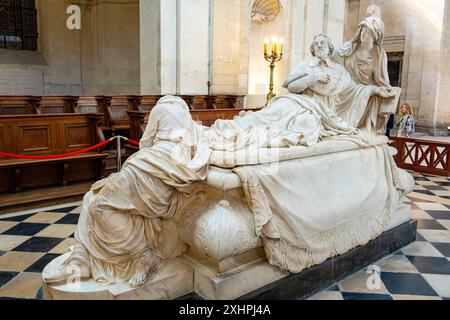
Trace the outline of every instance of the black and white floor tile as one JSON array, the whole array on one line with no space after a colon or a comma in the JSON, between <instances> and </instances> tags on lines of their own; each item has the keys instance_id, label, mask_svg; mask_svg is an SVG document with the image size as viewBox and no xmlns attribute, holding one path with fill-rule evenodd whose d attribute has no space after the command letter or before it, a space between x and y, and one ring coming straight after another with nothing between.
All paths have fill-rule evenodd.
<instances>
[{"instance_id":1,"label":"black and white floor tile","mask_svg":"<svg viewBox=\"0 0 450 320\"><path fill-rule=\"evenodd\" d=\"M330 288L315 295L310 299L345 300L381 300L450 299L450 178L438 177L413 173L416 181L416 193L409 196L408 201L412 203L412 214L414 219L418 220L418 228L417 241L367 268L334 285ZM74 240L73 236L80 212L79 203L0 216L0 299L41 299L41 272L48 262L67 251Z\"/></svg>"},{"instance_id":2,"label":"black and white floor tile","mask_svg":"<svg viewBox=\"0 0 450 320\"><path fill-rule=\"evenodd\" d=\"M40 290L42 282L41 273L44 268L51 260L68 251L69 247L74 241L73 236L79 216L79 203L75 205L67 205L19 213L11 215L0 216L0 299L38 299L42 296Z\"/></svg>"},{"instance_id":3,"label":"black and white floor tile","mask_svg":"<svg viewBox=\"0 0 450 320\"><path fill-rule=\"evenodd\" d=\"M407 197L412 206L412 217L418 221L417 241L361 271L334 285L330 288L311 297L312 300L437 300L450 299L450 178L432 176L413 173L416 183L416 194L412 194ZM422 195L431 196L427 201L423 199ZM437 200L431 202L431 198Z\"/></svg>"}]
</instances>

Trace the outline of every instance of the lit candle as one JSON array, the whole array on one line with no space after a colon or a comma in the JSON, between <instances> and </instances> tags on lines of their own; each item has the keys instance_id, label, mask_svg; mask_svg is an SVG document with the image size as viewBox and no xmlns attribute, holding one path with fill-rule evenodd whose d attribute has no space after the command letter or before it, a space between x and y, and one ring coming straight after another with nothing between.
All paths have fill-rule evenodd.
<instances>
[{"instance_id":1,"label":"lit candle","mask_svg":"<svg viewBox=\"0 0 450 320\"><path fill-rule=\"evenodd\" d=\"M277 47L278 39L275 37L273 37L272 40L272 53L277 54Z\"/></svg>"},{"instance_id":2,"label":"lit candle","mask_svg":"<svg viewBox=\"0 0 450 320\"><path fill-rule=\"evenodd\" d=\"M280 54L283 54L283 50L284 40L285 39L281 38L280 43Z\"/></svg>"},{"instance_id":3,"label":"lit candle","mask_svg":"<svg viewBox=\"0 0 450 320\"><path fill-rule=\"evenodd\" d=\"M264 41L264 55L267 55L268 54L268 50L269 40L266 38Z\"/></svg>"}]
</instances>

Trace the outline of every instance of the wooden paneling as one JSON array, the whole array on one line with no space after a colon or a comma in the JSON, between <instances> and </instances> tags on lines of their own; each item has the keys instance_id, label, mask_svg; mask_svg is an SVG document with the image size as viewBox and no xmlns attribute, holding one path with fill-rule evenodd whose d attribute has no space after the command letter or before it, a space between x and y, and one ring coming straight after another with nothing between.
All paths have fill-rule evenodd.
<instances>
[{"instance_id":1,"label":"wooden paneling","mask_svg":"<svg viewBox=\"0 0 450 320\"><path fill-rule=\"evenodd\" d=\"M140 100L139 99L138 110L141 111L146 112L151 111L158 101L162 96L142 96Z\"/></svg>"},{"instance_id":2,"label":"wooden paneling","mask_svg":"<svg viewBox=\"0 0 450 320\"><path fill-rule=\"evenodd\" d=\"M66 137L65 146L66 149L81 148L85 148L91 145L92 140L91 137L91 129L89 124L79 124L73 125L69 124L65 124L65 132L66 130L65 137Z\"/></svg>"},{"instance_id":3,"label":"wooden paneling","mask_svg":"<svg viewBox=\"0 0 450 320\"><path fill-rule=\"evenodd\" d=\"M179 97L183 99L187 104L191 110L221 109L240 109L244 108L244 100L245 96L241 95L180 95ZM147 111L151 111L158 101L162 96L154 95L156 96L142 96L138 101L138 107L136 110L145 112ZM134 108L129 108L129 112L135 110Z\"/></svg>"},{"instance_id":4,"label":"wooden paneling","mask_svg":"<svg viewBox=\"0 0 450 320\"><path fill-rule=\"evenodd\" d=\"M27 106L3 105L1 106L0 107L0 114L3 115L14 115L27 114Z\"/></svg>"},{"instance_id":5,"label":"wooden paneling","mask_svg":"<svg viewBox=\"0 0 450 320\"><path fill-rule=\"evenodd\" d=\"M12 191L12 187L9 183L13 180L10 177L11 172L4 170L0 170L0 193Z\"/></svg>"},{"instance_id":6,"label":"wooden paneling","mask_svg":"<svg viewBox=\"0 0 450 320\"><path fill-rule=\"evenodd\" d=\"M76 97L68 96L42 96L37 107L37 112L35 113L42 114L53 114L70 113L74 112L74 110L77 99Z\"/></svg>"},{"instance_id":7,"label":"wooden paneling","mask_svg":"<svg viewBox=\"0 0 450 320\"><path fill-rule=\"evenodd\" d=\"M86 181L96 176L100 170L102 169L98 167L99 163L92 161L88 160L82 161L72 162L68 164L68 172L67 179L69 182L73 182Z\"/></svg>"},{"instance_id":8,"label":"wooden paneling","mask_svg":"<svg viewBox=\"0 0 450 320\"><path fill-rule=\"evenodd\" d=\"M38 100L37 98L29 96L0 96L0 116L5 115L15 115L28 114L32 114L36 113L35 109L35 105Z\"/></svg>"},{"instance_id":9,"label":"wooden paneling","mask_svg":"<svg viewBox=\"0 0 450 320\"><path fill-rule=\"evenodd\" d=\"M100 113L104 115L100 119L99 123L98 123L100 127L105 128L107 127L108 117L106 109L107 106L110 105L110 97L100 96L86 96L82 97L79 97L75 104L74 109L74 113Z\"/></svg>"},{"instance_id":10,"label":"wooden paneling","mask_svg":"<svg viewBox=\"0 0 450 320\"><path fill-rule=\"evenodd\" d=\"M226 96L210 96L208 100L209 100L208 103L209 109L227 109L229 106Z\"/></svg>"},{"instance_id":11,"label":"wooden paneling","mask_svg":"<svg viewBox=\"0 0 450 320\"><path fill-rule=\"evenodd\" d=\"M4 116L0 117L0 137L8 137L7 143L3 143L1 151L29 155L50 155L66 153L82 149L105 139L97 126L101 114L54 114L52 115L38 115ZM0 159L0 178L4 180L0 185L0 192L9 192L58 185L66 185L73 181L80 181L95 180L101 177L106 155L102 153L94 151L62 159L41 159L37 160L25 159L4 158Z\"/></svg>"},{"instance_id":12,"label":"wooden paneling","mask_svg":"<svg viewBox=\"0 0 450 320\"><path fill-rule=\"evenodd\" d=\"M0 123L0 151L6 150L4 139L5 138L4 135L4 130L2 125ZM0 158L1 160L1 156Z\"/></svg>"},{"instance_id":13,"label":"wooden paneling","mask_svg":"<svg viewBox=\"0 0 450 320\"><path fill-rule=\"evenodd\" d=\"M78 113L97 113L98 111L98 110L97 106L81 106L77 109L81 112Z\"/></svg>"},{"instance_id":14,"label":"wooden paneling","mask_svg":"<svg viewBox=\"0 0 450 320\"><path fill-rule=\"evenodd\" d=\"M106 106L105 113L106 118L105 122L109 129L113 131L124 130L128 132L130 124L127 112L130 111L137 111L140 97L136 96L113 96Z\"/></svg>"},{"instance_id":15,"label":"wooden paneling","mask_svg":"<svg viewBox=\"0 0 450 320\"><path fill-rule=\"evenodd\" d=\"M244 100L245 96L241 95L236 96L230 95L228 96L225 97L225 98L228 103L228 108L243 109L244 107Z\"/></svg>"},{"instance_id":16,"label":"wooden paneling","mask_svg":"<svg viewBox=\"0 0 450 320\"><path fill-rule=\"evenodd\" d=\"M18 145L18 153L28 153L48 151L52 150L51 142L51 138L53 134L52 129L50 125L45 126L39 125L35 126L32 125L28 126L18 126L18 134L19 138Z\"/></svg>"},{"instance_id":17,"label":"wooden paneling","mask_svg":"<svg viewBox=\"0 0 450 320\"><path fill-rule=\"evenodd\" d=\"M190 107L192 110L204 109L208 109L208 101L207 96L196 96L194 97L193 97L191 102Z\"/></svg>"},{"instance_id":18,"label":"wooden paneling","mask_svg":"<svg viewBox=\"0 0 450 320\"><path fill-rule=\"evenodd\" d=\"M20 183L20 187L23 189L28 189L40 187L44 187L61 184L61 179L63 172L63 164L46 164L45 168L38 166L28 166L21 168Z\"/></svg>"},{"instance_id":19,"label":"wooden paneling","mask_svg":"<svg viewBox=\"0 0 450 320\"><path fill-rule=\"evenodd\" d=\"M79 97L75 106L75 112L80 113L92 113L103 112L103 111L100 105L99 106L101 97L98 98L94 96L90 97Z\"/></svg>"}]
</instances>

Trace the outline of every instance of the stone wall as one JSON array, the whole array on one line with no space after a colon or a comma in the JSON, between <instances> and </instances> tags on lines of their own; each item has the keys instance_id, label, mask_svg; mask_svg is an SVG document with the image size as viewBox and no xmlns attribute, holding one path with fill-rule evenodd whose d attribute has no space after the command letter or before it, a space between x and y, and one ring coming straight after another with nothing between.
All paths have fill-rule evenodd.
<instances>
[{"instance_id":1,"label":"stone wall","mask_svg":"<svg viewBox=\"0 0 450 320\"><path fill-rule=\"evenodd\" d=\"M212 27L211 68L211 94L248 94L249 61L249 52L250 40L248 36L250 29L250 8L247 1L235 0L214 0L212 10L212 19L213 23Z\"/></svg>"},{"instance_id":2,"label":"stone wall","mask_svg":"<svg viewBox=\"0 0 450 320\"><path fill-rule=\"evenodd\" d=\"M81 1L37 0L36 5L38 16L38 26L39 36L37 52L27 52L8 50L0 50L0 94L73 95L108 94L139 94L139 5L138 0L117 0L105 1L101 0ZM80 4L81 8L81 30L70 30L66 28L66 8L70 3Z\"/></svg>"},{"instance_id":3,"label":"stone wall","mask_svg":"<svg viewBox=\"0 0 450 320\"><path fill-rule=\"evenodd\" d=\"M38 95L44 93L44 70L46 66L45 60L41 55L24 51L13 52L9 50L0 50L0 95L22 95L33 94Z\"/></svg>"},{"instance_id":4,"label":"stone wall","mask_svg":"<svg viewBox=\"0 0 450 320\"><path fill-rule=\"evenodd\" d=\"M249 15L249 4L247 0L165 0L158 3L146 1L141 1L141 75L142 94L246 94L248 85L248 43ZM152 20L142 16L147 11L159 20L157 28L149 25ZM159 55L158 59L152 58Z\"/></svg>"}]
</instances>

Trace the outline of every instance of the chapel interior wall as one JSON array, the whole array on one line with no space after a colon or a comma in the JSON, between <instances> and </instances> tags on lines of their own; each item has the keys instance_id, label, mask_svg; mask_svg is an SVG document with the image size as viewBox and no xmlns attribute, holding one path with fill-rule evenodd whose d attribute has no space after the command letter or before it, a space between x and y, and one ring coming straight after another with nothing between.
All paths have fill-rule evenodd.
<instances>
[{"instance_id":1,"label":"chapel interior wall","mask_svg":"<svg viewBox=\"0 0 450 320\"><path fill-rule=\"evenodd\" d=\"M139 5L138 0L117 0L105 1L101 0L83 1L36 0L36 4L39 36L38 43L38 51L0 50L0 94L17 95L23 94L52 95L139 94ZM66 26L66 20L69 16L66 12L67 7L72 3L80 5L81 9L81 30L69 30Z\"/></svg>"}]
</instances>

